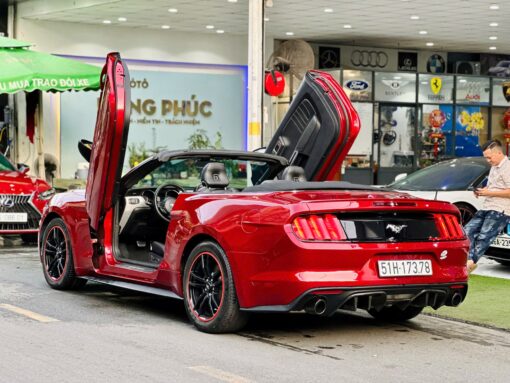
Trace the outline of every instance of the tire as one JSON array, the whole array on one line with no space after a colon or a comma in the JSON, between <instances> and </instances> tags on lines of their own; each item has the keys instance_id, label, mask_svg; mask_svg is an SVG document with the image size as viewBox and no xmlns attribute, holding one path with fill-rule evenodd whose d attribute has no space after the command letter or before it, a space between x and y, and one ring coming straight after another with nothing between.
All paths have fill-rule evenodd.
<instances>
[{"instance_id":1,"label":"tire","mask_svg":"<svg viewBox=\"0 0 510 383\"><path fill-rule=\"evenodd\" d=\"M470 221L475 214L476 213L476 209L471 206L467 204L461 203L457 203L455 204L454 204L459 210L461 214L461 225L464 226Z\"/></svg>"},{"instance_id":2,"label":"tire","mask_svg":"<svg viewBox=\"0 0 510 383\"><path fill-rule=\"evenodd\" d=\"M241 312L238 301L231 269L226 254L219 245L211 241L204 241L195 247L186 261L184 269L183 288L184 301L186 312L191 322L201 331L209 333L223 333L239 331L246 323L248 318L247 313Z\"/></svg>"},{"instance_id":3,"label":"tire","mask_svg":"<svg viewBox=\"0 0 510 383\"><path fill-rule=\"evenodd\" d=\"M63 290L76 289L86 284L86 280L77 278L75 273L73 253L69 234L63 220L59 218L55 218L46 227L43 232L40 250L43 272L46 281L51 288L59 290Z\"/></svg>"},{"instance_id":4,"label":"tire","mask_svg":"<svg viewBox=\"0 0 510 383\"><path fill-rule=\"evenodd\" d=\"M20 236L24 244L34 245L37 244L37 234L21 234Z\"/></svg>"},{"instance_id":5,"label":"tire","mask_svg":"<svg viewBox=\"0 0 510 383\"><path fill-rule=\"evenodd\" d=\"M372 309L367 312L371 315L376 319L388 322L404 322L409 320L415 317L421 313L424 307L418 307L410 306L403 310L396 306L391 306L389 307L385 307L379 311Z\"/></svg>"},{"instance_id":6,"label":"tire","mask_svg":"<svg viewBox=\"0 0 510 383\"><path fill-rule=\"evenodd\" d=\"M510 261L498 260L494 260L504 266L510 267Z\"/></svg>"}]
</instances>

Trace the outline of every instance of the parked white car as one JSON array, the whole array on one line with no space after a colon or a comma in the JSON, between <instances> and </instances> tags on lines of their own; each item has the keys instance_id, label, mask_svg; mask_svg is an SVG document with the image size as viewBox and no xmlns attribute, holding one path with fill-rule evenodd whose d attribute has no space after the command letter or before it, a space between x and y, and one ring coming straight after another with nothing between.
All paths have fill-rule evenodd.
<instances>
[{"instance_id":1,"label":"parked white car","mask_svg":"<svg viewBox=\"0 0 510 383\"><path fill-rule=\"evenodd\" d=\"M396 181L386 187L396 190L408 193L415 196L427 199L447 201L456 205L461 212L462 224L466 224L481 206L483 202L483 198L476 198L473 192L475 188L486 186L490 166L486 160L482 157L465 157L444 161L419 170L408 175L400 175L396 177Z\"/></svg>"}]
</instances>

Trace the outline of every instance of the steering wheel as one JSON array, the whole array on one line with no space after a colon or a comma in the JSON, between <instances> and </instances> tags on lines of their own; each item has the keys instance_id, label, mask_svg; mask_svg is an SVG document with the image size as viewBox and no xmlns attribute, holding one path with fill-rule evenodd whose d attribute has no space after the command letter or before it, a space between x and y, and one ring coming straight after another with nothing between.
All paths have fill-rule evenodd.
<instances>
[{"instance_id":1,"label":"steering wheel","mask_svg":"<svg viewBox=\"0 0 510 383\"><path fill-rule=\"evenodd\" d=\"M177 198L178 194L184 192L184 189L176 185L172 184L161 184L155 191L155 209L159 216L166 221L170 222L170 213Z\"/></svg>"}]
</instances>

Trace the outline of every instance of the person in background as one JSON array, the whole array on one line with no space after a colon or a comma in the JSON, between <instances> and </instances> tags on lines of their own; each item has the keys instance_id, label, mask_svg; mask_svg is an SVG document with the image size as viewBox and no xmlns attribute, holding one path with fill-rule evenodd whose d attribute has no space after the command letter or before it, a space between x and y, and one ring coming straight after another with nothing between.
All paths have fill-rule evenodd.
<instances>
[{"instance_id":1,"label":"person in background","mask_svg":"<svg viewBox=\"0 0 510 383\"><path fill-rule=\"evenodd\" d=\"M486 197L481 210L478 211L465 227L465 231L467 236L470 241L470 248L467 263L468 274L475 270L478 262L495 238L505 227L510 221L510 161L503 151L501 142L495 139L489 141L482 146L483 155L491 166L489 174L487 186L474 190L476 197Z\"/></svg>"}]
</instances>

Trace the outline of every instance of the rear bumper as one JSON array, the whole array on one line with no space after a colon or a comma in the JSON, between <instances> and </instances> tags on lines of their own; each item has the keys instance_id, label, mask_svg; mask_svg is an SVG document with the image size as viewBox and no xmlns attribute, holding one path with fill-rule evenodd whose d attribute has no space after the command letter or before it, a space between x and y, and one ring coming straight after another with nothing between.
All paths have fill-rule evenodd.
<instances>
[{"instance_id":1,"label":"rear bumper","mask_svg":"<svg viewBox=\"0 0 510 383\"><path fill-rule=\"evenodd\" d=\"M378 311L385 306L395 305L403 309L410 306L419 307L425 307L429 306L435 309L445 305L450 306L457 306L465 299L468 288L467 283L453 283L451 284L430 284L424 285L356 287L320 288L307 291L288 305L279 305L259 306L243 309L248 312L284 312L304 310L313 314L328 316L341 309L354 311L358 309L368 310L373 309ZM321 303L320 307L316 303Z\"/></svg>"}]
</instances>

